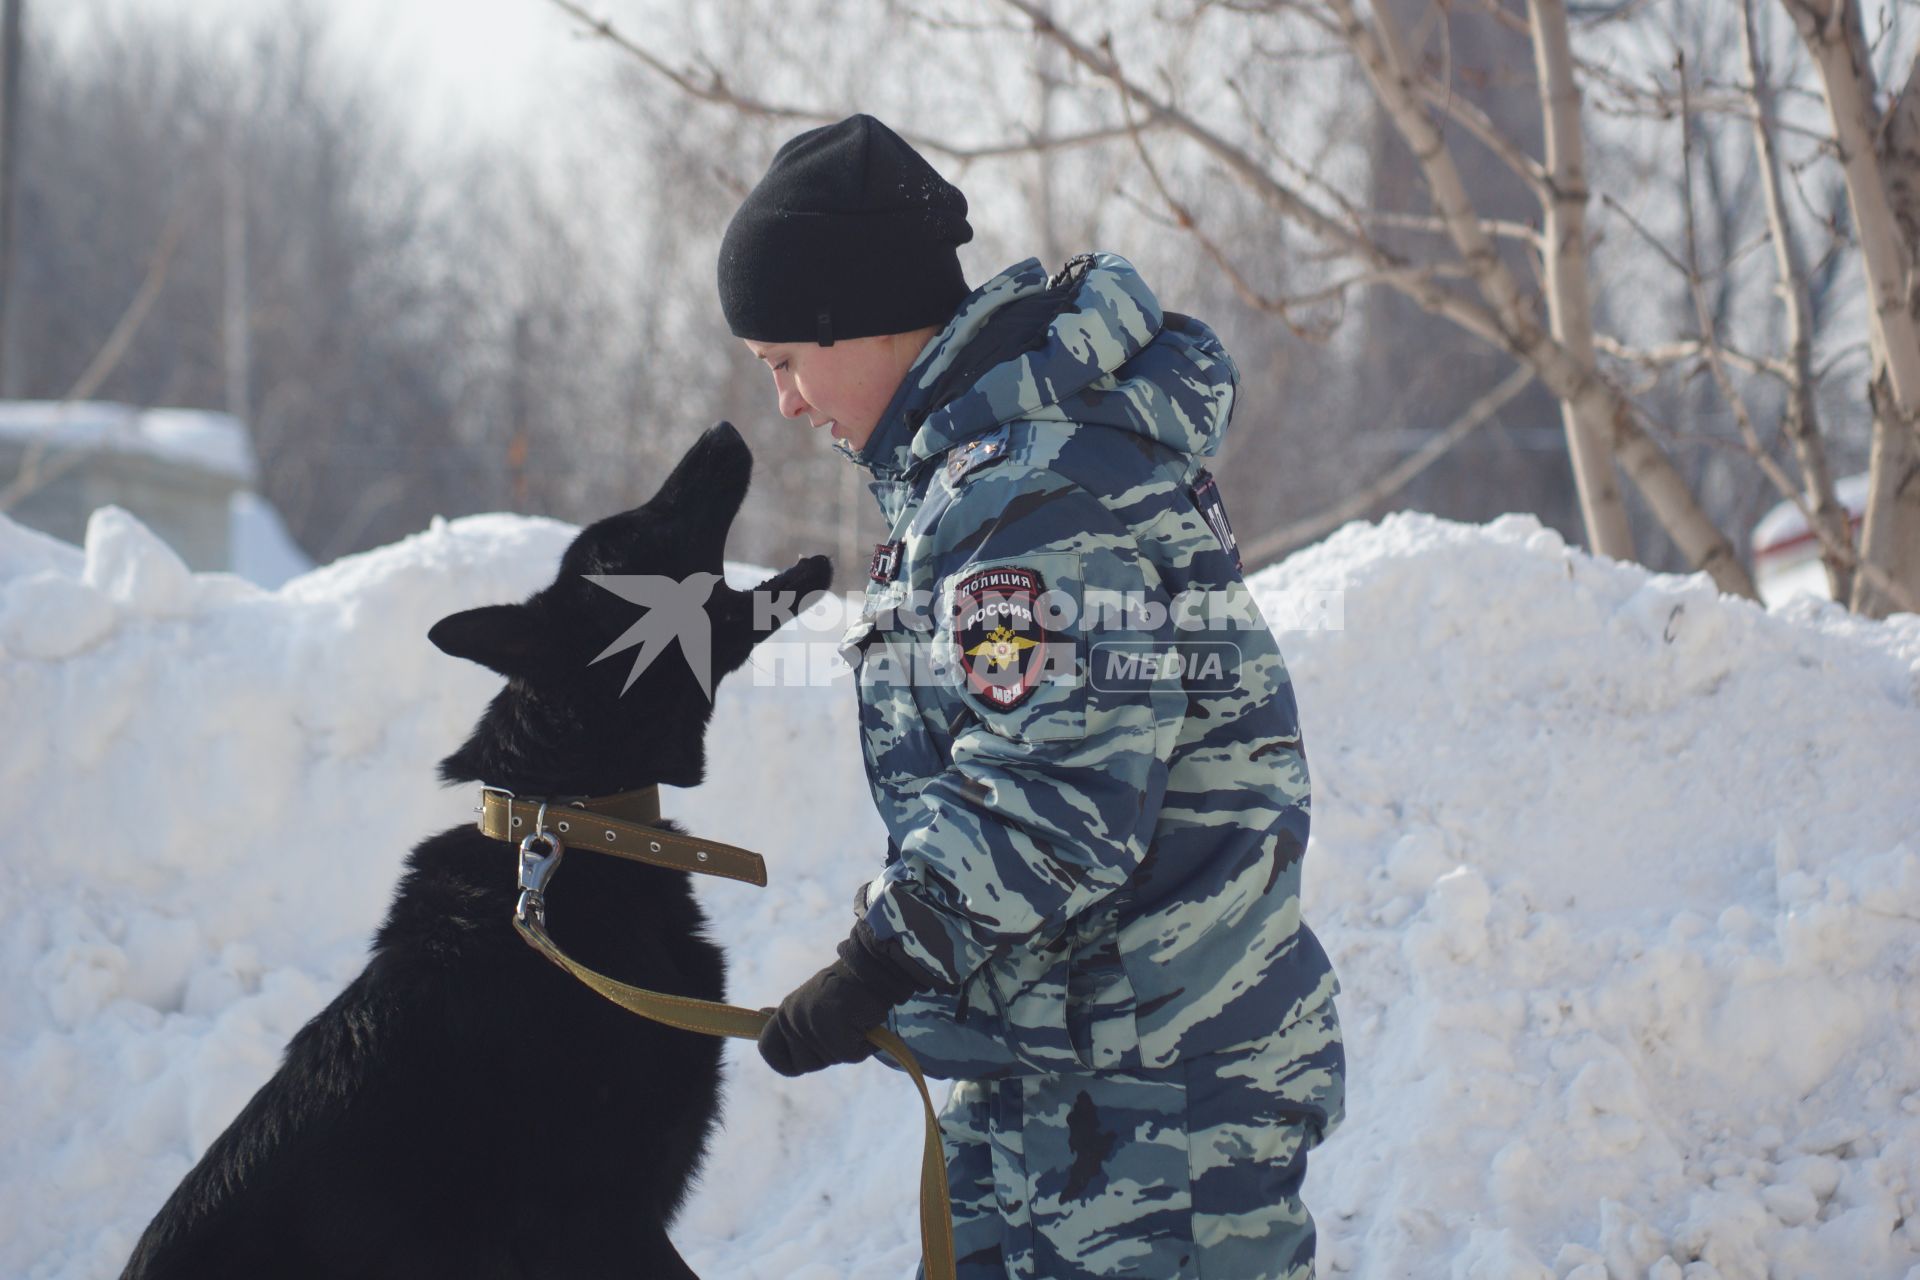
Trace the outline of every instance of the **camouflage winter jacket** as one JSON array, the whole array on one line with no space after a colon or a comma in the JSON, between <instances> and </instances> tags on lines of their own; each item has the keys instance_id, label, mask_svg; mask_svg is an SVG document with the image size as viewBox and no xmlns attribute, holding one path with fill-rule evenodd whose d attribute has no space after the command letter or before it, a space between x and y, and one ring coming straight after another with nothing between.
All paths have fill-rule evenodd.
<instances>
[{"instance_id":1,"label":"camouflage winter jacket","mask_svg":"<svg viewBox=\"0 0 1920 1280\"><path fill-rule=\"evenodd\" d=\"M891 534L875 552L864 609L842 646L856 670L868 780L891 840L886 867L855 899L870 929L941 984L897 1009L891 1022L933 1074L961 1077L1157 1066L1263 1036L1314 1010L1338 990L1327 956L1299 915L1300 866L1309 828L1309 780L1289 678L1277 647L1244 586L1226 522L1200 461L1217 451L1230 417L1238 371L1213 333L1196 319L1164 312L1129 262L1101 253L1079 259L1051 281L1036 259L1012 267L973 293L919 357L863 449L849 455L868 469Z\"/></svg>"}]
</instances>

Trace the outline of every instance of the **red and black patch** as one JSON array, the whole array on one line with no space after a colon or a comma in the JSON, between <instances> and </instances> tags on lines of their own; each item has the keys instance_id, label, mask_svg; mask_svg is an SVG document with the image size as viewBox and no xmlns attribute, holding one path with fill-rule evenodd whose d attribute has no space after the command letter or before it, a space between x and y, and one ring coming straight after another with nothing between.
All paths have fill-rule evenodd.
<instances>
[{"instance_id":1,"label":"red and black patch","mask_svg":"<svg viewBox=\"0 0 1920 1280\"><path fill-rule=\"evenodd\" d=\"M1019 566L982 569L961 579L954 588L953 631L968 689L996 710L1017 708L1032 695L1063 637L1046 629L1041 602L1046 587L1037 571Z\"/></svg>"},{"instance_id":2,"label":"red and black patch","mask_svg":"<svg viewBox=\"0 0 1920 1280\"><path fill-rule=\"evenodd\" d=\"M898 574L903 543L897 541L877 544L870 559L869 576L870 580L878 584L891 583Z\"/></svg>"}]
</instances>

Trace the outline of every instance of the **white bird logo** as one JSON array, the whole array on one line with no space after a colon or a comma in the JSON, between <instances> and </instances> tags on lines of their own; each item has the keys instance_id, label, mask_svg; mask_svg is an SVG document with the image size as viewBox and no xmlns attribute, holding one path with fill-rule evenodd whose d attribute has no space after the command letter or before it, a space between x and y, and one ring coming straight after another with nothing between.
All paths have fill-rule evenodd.
<instances>
[{"instance_id":1,"label":"white bird logo","mask_svg":"<svg viewBox=\"0 0 1920 1280\"><path fill-rule=\"evenodd\" d=\"M589 581L649 611L591 661L595 663L625 649L639 646L634 665L621 691L623 696L646 667L676 639L704 695L711 701L712 627L704 606L722 575L702 571L680 580L656 575L583 575Z\"/></svg>"}]
</instances>

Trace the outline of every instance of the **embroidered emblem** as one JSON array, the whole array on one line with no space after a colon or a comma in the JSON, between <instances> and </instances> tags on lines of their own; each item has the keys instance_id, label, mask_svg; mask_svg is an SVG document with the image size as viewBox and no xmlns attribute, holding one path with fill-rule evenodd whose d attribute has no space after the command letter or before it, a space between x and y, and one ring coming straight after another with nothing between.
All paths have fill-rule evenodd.
<instances>
[{"instance_id":1,"label":"embroidered emblem","mask_svg":"<svg viewBox=\"0 0 1920 1280\"><path fill-rule=\"evenodd\" d=\"M1232 558L1236 572L1243 571L1241 556L1221 498L1215 478L1207 471L1203 470L1196 474L1196 483L1189 491L1189 496L1222 547Z\"/></svg>"},{"instance_id":2,"label":"embroidered emblem","mask_svg":"<svg viewBox=\"0 0 1920 1280\"><path fill-rule=\"evenodd\" d=\"M894 580L898 573L903 542L896 541L876 544L870 561L869 574L870 580L878 584L885 584Z\"/></svg>"},{"instance_id":3,"label":"embroidered emblem","mask_svg":"<svg viewBox=\"0 0 1920 1280\"><path fill-rule=\"evenodd\" d=\"M1032 695L1042 675L1051 674L1049 663L1060 660L1063 637L1046 629L1039 602L1046 589L1038 572L1020 566L980 570L959 581L954 590L953 630L968 690L998 711L1018 707Z\"/></svg>"},{"instance_id":4,"label":"embroidered emblem","mask_svg":"<svg viewBox=\"0 0 1920 1280\"><path fill-rule=\"evenodd\" d=\"M951 484L975 468L1005 455L1008 445L1008 429L1004 425L991 433L969 441L953 450L948 456L945 468L947 481Z\"/></svg>"}]
</instances>

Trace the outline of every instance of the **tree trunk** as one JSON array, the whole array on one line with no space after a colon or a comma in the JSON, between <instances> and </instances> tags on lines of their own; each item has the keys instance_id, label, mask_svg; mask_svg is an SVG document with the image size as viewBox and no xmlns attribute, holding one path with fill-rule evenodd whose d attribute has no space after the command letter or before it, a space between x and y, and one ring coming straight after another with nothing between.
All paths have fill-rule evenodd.
<instances>
[{"instance_id":1,"label":"tree trunk","mask_svg":"<svg viewBox=\"0 0 1920 1280\"><path fill-rule=\"evenodd\" d=\"M1903 416L1893 395L1887 353L1876 335L1869 393L1874 419L1868 500L1860 554L1908 590L1909 595L1920 595L1920 443L1916 443L1913 418ZM1910 270L1920 251L1920 58L1916 58L1902 93L1890 109L1880 139L1878 158ZM1864 577L1853 583L1851 609L1869 617L1885 617L1896 603ZM1909 315L1917 314L1909 282Z\"/></svg>"},{"instance_id":2,"label":"tree trunk","mask_svg":"<svg viewBox=\"0 0 1920 1280\"><path fill-rule=\"evenodd\" d=\"M1776 99L1768 69L1762 61L1754 21L1753 0L1742 0L1742 42L1744 59L1752 85L1754 143L1784 306L1791 375L1784 426L1799 463L1804 501L1816 525L1827 530L1828 542L1843 547L1854 546L1848 514L1837 499L1818 419L1812 363L1812 310L1806 262L1788 217L1779 155L1770 123L1776 119ZM1847 602L1853 589L1854 563L1823 545L1822 559L1832 600Z\"/></svg>"},{"instance_id":3,"label":"tree trunk","mask_svg":"<svg viewBox=\"0 0 1920 1280\"><path fill-rule=\"evenodd\" d=\"M1876 342L1873 355L1875 370L1869 391L1874 416L1868 499L1860 546L1861 560L1875 565L1914 594L1920 594L1920 448L1915 447L1913 431L1900 421L1882 351ZM1895 610L1896 602L1875 587L1864 574L1855 576L1850 606L1855 613L1880 619Z\"/></svg>"},{"instance_id":4,"label":"tree trunk","mask_svg":"<svg viewBox=\"0 0 1920 1280\"><path fill-rule=\"evenodd\" d=\"M1566 411L1587 430L1597 430L1605 438L1666 529L1695 568L1709 574L1721 591L1758 599L1752 580L1727 539L1701 510L1672 462L1635 420L1632 404L1590 364L1583 364L1538 323L1537 310L1502 261L1476 213L1446 143L1415 89L1403 39L1389 12L1377 8L1374 29L1360 20L1352 0L1327 0L1343 35L1425 173L1433 201L1472 279L1496 317L1496 342L1535 370L1540 381L1567 406ZM1612 554L1597 543L1590 544L1598 554Z\"/></svg>"},{"instance_id":5,"label":"tree trunk","mask_svg":"<svg viewBox=\"0 0 1920 1280\"><path fill-rule=\"evenodd\" d=\"M1875 407L1872 477L1861 558L1904 587L1920 591L1920 484L1915 478L1916 407L1920 405L1920 324L1912 294L1912 242L1898 223L1878 145L1882 122L1875 105L1871 65L1857 4L1850 0L1781 0L1812 55L1829 109L1872 299L1870 335L1876 373L1870 395ZM1891 604L1861 576L1854 584L1854 609L1870 616L1884 616Z\"/></svg>"},{"instance_id":6,"label":"tree trunk","mask_svg":"<svg viewBox=\"0 0 1920 1280\"><path fill-rule=\"evenodd\" d=\"M0 396L11 395L16 376L11 366L11 326L13 283L15 189L18 163L22 65L22 27L26 0L0 0Z\"/></svg>"},{"instance_id":7,"label":"tree trunk","mask_svg":"<svg viewBox=\"0 0 1920 1280\"><path fill-rule=\"evenodd\" d=\"M1584 165L1580 90L1574 78L1566 12L1563 0L1528 0L1545 138L1545 161L1551 196L1546 206L1544 243L1545 279L1552 335L1575 362L1588 372L1597 372L1585 221L1589 192ZM1583 416L1572 401L1562 398L1560 404L1578 494L1590 545L1597 552L1627 561L1635 558L1631 532L1617 480L1604 411Z\"/></svg>"},{"instance_id":8,"label":"tree trunk","mask_svg":"<svg viewBox=\"0 0 1920 1280\"><path fill-rule=\"evenodd\" d=\"M243 144L230 133L223 162L223 357L225 369L227 411L251 429L251 308L248 272L248 219L247 196L239 149Z\"/></svg>"}]
</instances>

